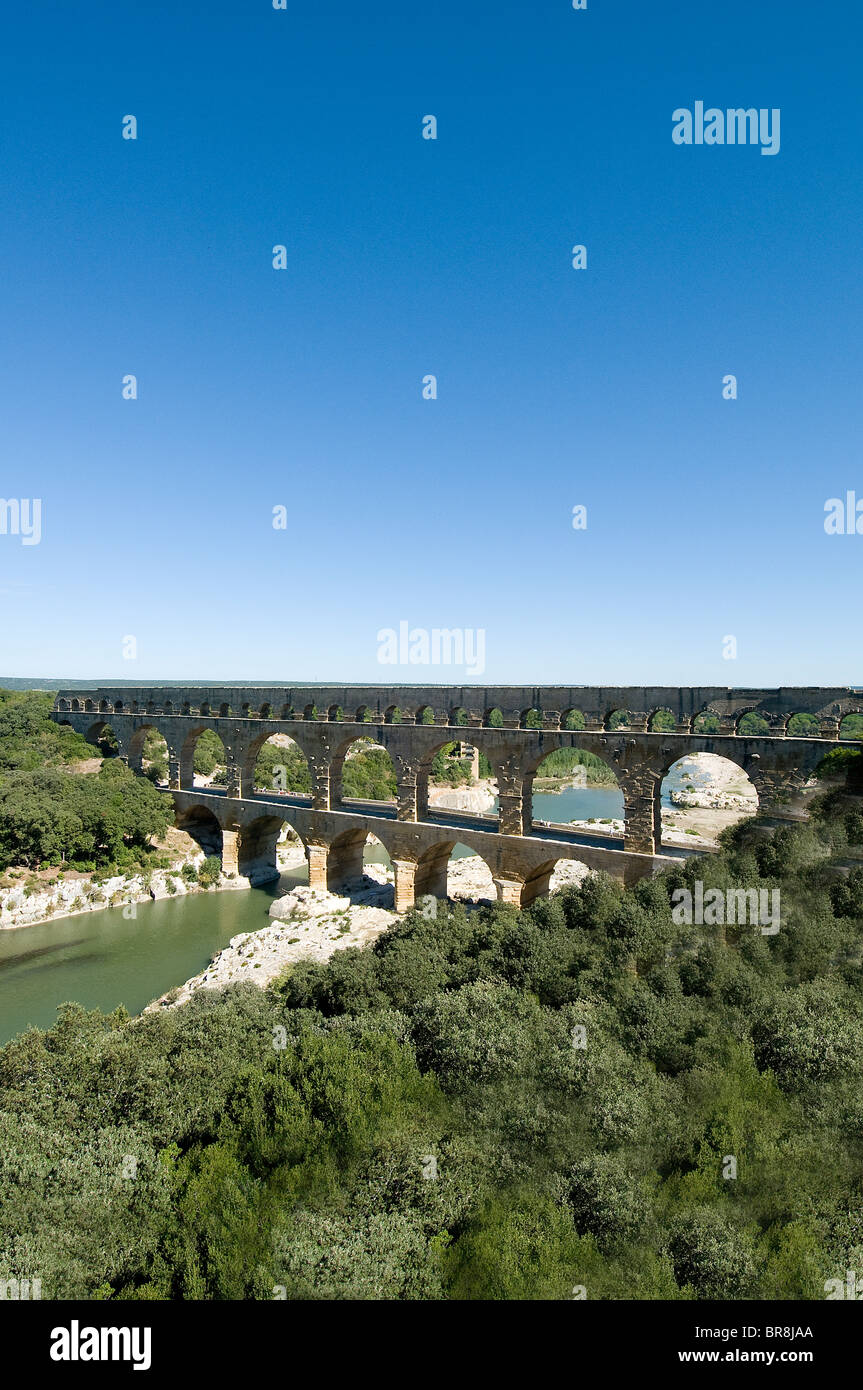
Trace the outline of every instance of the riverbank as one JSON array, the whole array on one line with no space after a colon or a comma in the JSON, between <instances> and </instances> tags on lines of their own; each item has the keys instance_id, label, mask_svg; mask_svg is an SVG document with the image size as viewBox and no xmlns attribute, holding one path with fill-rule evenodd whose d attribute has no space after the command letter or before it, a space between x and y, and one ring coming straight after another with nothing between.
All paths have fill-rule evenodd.
<instances>
[{"instance_id":1,"label":"riverbank","mask_svg":"<svg viewBox=\"0 0 863 1390\"><path fill-rule=\"evenodd\" d=\"M300 885L274 900L269 911L271 923L256 931L240 934L215 956L206 969L149 1004L145 1012L182 1005L199 989L222 989L241 981L250 981L263 988L301 959L326 961L338 950L369 945L396 921L392 870L381 864L367 864L363 877L346 886L344 895ZM448 896L474 910L497 899L490 869L478 855L451 861L448 873ZM552 877L550 887L552 893L569 884L577 884L591 871L576 861L560 861ZM435 915L447 913L446 902L431 900Z\"/></svg>"}]
</instances>

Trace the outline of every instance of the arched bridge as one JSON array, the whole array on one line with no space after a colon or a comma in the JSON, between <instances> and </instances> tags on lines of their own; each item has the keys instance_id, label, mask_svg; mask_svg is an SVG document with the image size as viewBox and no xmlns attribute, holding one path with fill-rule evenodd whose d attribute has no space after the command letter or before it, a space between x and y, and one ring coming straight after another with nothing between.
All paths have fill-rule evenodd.
<instances>
[{"instance_id":1,"label":"arched bridge","mask_svg":"<svg viewBox=\"0 0 863 1390\"><path fill-rule=\"evenodd\" d=\"M148 730L163 735L169 755L169 788L181 823L222 854L224 870L260 879L275 873L275 845L281 826L287 821L306 847L311 885L335 887L361 872L365 837L372 832L387 849L394 868L397 910L409 908L418 894L445 894L447 861L456 841L476 851L491 868L500 899L524 906L546 890L557 861L572 858L631 882L670 861L661 841L660 791L664 776L678 759L696 752L716 753L740 765L754 784L762 809L775 810L802 788L817 763L838 739L844 716L863 712L863 693L849 688L783 688L779 689L572 687L194 687L68 689L58 693L52 717L96 741L109 725L129 766L140 770ZM611 768L624 799L623 839L533 822L532 784L541 760L557 748L576 748L598 754ZM446 744L466 738L487 757L499 789L499 811L493 818L429 809L429 778L434 756ZM357 739L371 737L388 751L395 767L398 789L395 803L347 801L341 794L342 772L348 750ZM307 757L312 791L307 797L254 791L254 766L263 743L277 733L288 735ZM194 753L198 738L208 728L220 736L227 754L226 793L194 786ZM746 715L757 715L757 733L746 732Z\"/></svg>"}]
</instances>

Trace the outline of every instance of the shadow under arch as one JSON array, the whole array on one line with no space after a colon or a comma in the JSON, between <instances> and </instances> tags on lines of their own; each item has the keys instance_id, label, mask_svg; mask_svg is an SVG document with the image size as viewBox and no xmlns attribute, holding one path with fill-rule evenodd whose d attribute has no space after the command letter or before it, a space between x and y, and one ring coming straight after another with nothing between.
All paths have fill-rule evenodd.
<instances>
[{"instance_id":1,"label":"shadow under arch","mask_svg":"<svg viewBox=\"0 0 863 1390\"><path fill-rule=\"evenodd\" d=\"M381 838L363 828L354 828L343 831L329 843L327 855L327 888L329 892L361 899L369 893L373 896L377 905L392 907L394 900L394 889L391 881L387 884L386 879L392 879L392 865L389 850ZM385 871L385 877L366 875L366 867L371 864L380 865Z\"/></svg>"},{"instance_id":2,"label":"shadow under arch","mask_svg":"<svg viewBox=\"0 0 863 1390\"><path fill-rule=\"evenodd\" d=\"M278 879L284 871L279 863L278 847L286 828L291 839L299 842L306 854L306 845L302 836L296 828L280 816L270 814L257 817L241 827L238 842L238 872L240 876L248 878L253 885Z\"/></svg>"},{"instance_id":3,"label":"shadow under arch","mask_svg":"<svg viewBox=\"0 0 863 1390\"><path fill-rule=\"evenodd\" d=\"M207 857L216 856L221 860L223 855L223 840L222 827L211 808L201 805L194 805L176 813L176 827L184 831L196 842Z\"/></svg>"},{"instance_id":4,"label":"shadow under arch","mask_svg":"<svg viewBox=\"0 0 863 1390\"><path fill-rule=\"evenodd\" d=\"M227 765L227 752L221 736L208 724L203 723L194 725L185 737L180 754L180 786L184 789L193 789L197 786L222 785L224 780L219 774Z\"/></svg>"},{"instance_id":5,"label":"shadow under arch","mask_svg":"<svg viewBox=\"0 0 863 1390\"><path fill-rule=\"evenodd\" d=\"M659 853L663 845L676 846L686 845L695 849L714 846L721 831L757 813L759 805L757 782L744 765L744 753L742 747L739 758L704 752L689 753L670 758L656 781L654 791L654 850Z\"/></svg>"}]
</instances>

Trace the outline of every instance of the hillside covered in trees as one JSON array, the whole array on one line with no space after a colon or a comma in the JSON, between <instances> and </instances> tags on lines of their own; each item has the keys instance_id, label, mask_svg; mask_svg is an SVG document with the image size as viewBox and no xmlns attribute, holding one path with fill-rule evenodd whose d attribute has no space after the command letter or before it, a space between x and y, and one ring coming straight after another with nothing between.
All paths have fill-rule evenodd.
<instances>
[{"instance_id":1,"label":"hillside covered in trees","mask_svg":"<svg viewBox=\"0 0 863 1390\"><path fill-rule=\"evenodd\" d=\"M344 950L325 964L301 963L266 992L249 983L135 1020L65 1006L50 1032L31 1031L0 1049L0 1241L8 1278L41 1276L45 1298L156 1299L570 1299L823 1299L825 1280L863 1266L863 828L859 798L835 790L820 799L808 824L766 831L754 820L728 831L720 855L685 862L627 892L600 875L526 910L441 905L436 919L412 912L365 950ZM675 926L670 895L700 879L708 886L780 889L780 931Z\"/></svg>"}]
</instances>

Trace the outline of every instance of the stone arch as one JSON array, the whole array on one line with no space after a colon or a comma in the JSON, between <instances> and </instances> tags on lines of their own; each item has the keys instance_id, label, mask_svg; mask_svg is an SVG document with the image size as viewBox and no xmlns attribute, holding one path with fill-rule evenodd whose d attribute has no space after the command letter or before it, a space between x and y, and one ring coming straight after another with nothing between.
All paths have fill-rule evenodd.
<instances>
[{"instance_id":1,"label":"stone arch","mask_svg":"<svg viewBox=\"0 0 863 1390\"><path fill-rule=\"evenodd\" d=\"M219 709L219 717L224 718L232 716L232 710L231 705L227 702L221 702Z\"/></svg>"},{"instance_id":2,"label":"stone arch","mask_svg":"<svg viewBox=\"0 0 863 1390\"><path fill-rule=\"evenodd\" d=\"M259 712L259 718L263 720L269 720L272 716L272 707L270 703L266 702L261 705Z\"/></svg>"},{"instance_id":3,"label":"stone arch","mask_svg":"<svg viewBox=\"0 0 863 1390\"><path fill-rule=\"evenodd\" d=\"M267 814L256 817L241 827L238 839L238 873L254 884L266 882L280 877L281 871L278 864L278 842L286 825L291 833L305 847L305 841L297 829L277 815Z\"/></svg>"},{"instance_id":4,"label":"stone arch","mask_svg":"<svg viewBox=\"0 0 863 1390\"><path fill-rule=\"evenodd\" d=\"M193 805L178 812L176 818L177 828L183 830L195 840L206 857L218 856L223 859L223 837L222 826L211 808L203 805Z\"/></svg>"},{"instance_id":5,"label":"stone arch","mask_svg":"<svg viewBox=\"0 0 863 1390\"><path fill-rule=\"evenodd\" d=\"M677 726L677 720L672 710L666 706L659 706L649 711L647 726L649 732L673 732Z\"/></svg>"},{"instance_id":6,"label":"stone arch","mask_svg":"<svg viewBox=\"0 0 863 1390\"><path fill-rule=\"evenodd\" d=\"M838 737L841 741L851 739L857 741L863 740L863 705L844 710L840 720Z\"/></svg>"},{"instance_id":7,"label":"stone arch","mask_svg":"<svg viewBox=\"0 0 863 1390\"><path fill-rule=\"evenodd\" d=\"M292 704L287 703L282 706L280 713L280 719L284 721L293 721L296 717Z\"/></svg>"},{"instance_id":8,"label":"stone arch","mask_svg":"<svg viewBox=\"0 0 863 1390\"><path fill-rule=\"evenodd\" d=\"M434 709L431 705L425 704L419 707L416 713L415 724L429 726L436 724L436 714Z\"/></svg>"},{"instance_id":9,"label":"stone arch","mask_svg":"<svg viewBox=\"0 0 863 1390\"><path fill-rule=\"evenodd\" d=\"M541 729L543 725L543 712L541 708L533 706L520 711L519 724L520 729Z\"/></svg>"},{"instance_id":10,"label":"stone arch","mask_svg":"<svg viewBox=\"0 0 863 1390\"><path fill-rule=\"evenodd\" d=\"M57 710L63 712L70 711L70 708L74 708L76 702L72 702L70 707L70 701L66 699L59 699L57 702Z\"/></svg>"},{"instance_id":11,"label":"stone arch","mask_svg":"<svg viewBox=\"0 0 863 1390\"><path fill-rule=\"evenodd\" d=\"M344 717L343 709L340 705L334 704L329 707L327 717L330 722L341 722Z\"/></svg>"},{"instance_id":12,"label":"stone arch","mask_svg":"<svg viewBox=\"0 0 863 1390\"><path fill-rule=\"evenodd\" d=\"M787 736L799 738L817 738L821 736L821 730L820 721L816 715L805 711L791 713L784 721L784 730Z\"/></svg>"},{"instance_id":13,"label":"stone arch","mask_svg":"<svg viewBox=\"0 0 863 1390\"><path fill-rule=\"evenodd\" d=\"M71 701L71 710L74 712L80 712L81 708L81 703L79 699L76 698ZM60 708L65 707L61 704Z\"/></svg>"},{"instance_id":14,"label":"stone arch","mask_svg":"<svg viewBox=\"0 0 863 1390\"><path fill-rule=\"evenodd\" d=\"M355 717L354 722L363 723L369 723L373 722L372 717L372 712L367 704L363 704L358 707L355 713Z\"/></svg>"},{"instance_id":15,"label":"stone arch","mask_svg":"<svg viewBox=\"0 0 863 1390\"><path fill-rule=\"evenodd\" d=\"M172 715L174 712L174 706L172 701L166 701L164 707L164 711L166 715Z\"/></svg>"},{"instance_id":16,"label":"stone arch","mask_svg":"<svg viewBox=\"0 0 863 1390\"><path fill-rule=\"evenodd\" d=\"M367 734L353 734L344 739L333 753L330 765L330 806L334 810L347 799L369 800L389 804L397 798L397 771L391 755L387 749ZM387 791L387 796L378 794ZM370 796L367 792L377 793Z\"/></svg>"},{"instance_id":17,"label":"stone arch","mask_svg":"<svg viewBox=\"0 0 863 1390\"><path fill-rule=\"evenodd\" d=\"M560 728L564 731L580 731L586 728L587 721L583 711L577 708L568 708L563 711L561 715Z\"/></svg>"},{"instance_id":18,"label":"stone arch","mask_svg":"<svg viewBox=\"0 0 863 1390\"><path fill-rule=\"evenodd\" d=\"M402 709L397 705L391 705L384 711L384 724L400 724L404 722Z\"/></svg>"},{"instance_id":19,"label":"stone arch","mask_svg":"<svg viewBox=\"0 0 863 1390\"><path fill-rule=\"evenodd\" d=\"M128 765L134 772L151 776L155 782L167 783L169 752L167 742L162 732L155 724L146 723L139 726L131 736L128 746ZM155 757L153 747L155 739L159 739L164 746L164 752ZM153 775L153 770L157 763L164 763L164 771L157 776Z\"/></svg>"},{"instance_id":20,"label":"stone arch","mask_svg":"<svg viewBox=\"0 0 863 1390\"><path fill-rule=\"evenodd\" d=\"M665 835L665 843L678 846L688 844L694 848L715 844L719 831L757 813L760 797L757 787L757 761L745 760L742 751L736 756L700 752L670 755L655 783L654 826L654 849L659 853ZM690 798L695 802L707 802L705 806L689 805Z\"/></svg>"},{"instance_id":21,"label":"stone arch","mask_svg":"<svg viewBox=\"0 0 863 1390\"><path fill-rule=\"evenodd\" d=\"M734 720L734 734L743 737L762 737L767 736L771 733L770 722L758 705L752 705L744 709L737 711Z\"/></svg>"},{"instance_id":22,"label":"stone arch","mask_svg":"<svg viewBox=\"0 0 863 1390\"><path fill-rule=\"evenodd\" d=\"M303 710L302 719L306 721L315 721L318 717L318 712L317 707L314 702L305 705Z\"/></svg>"},{"instance_id":23,"label":"stone arch","mask_svg":"<svg viewBox=\"0 0 863 1390\"><path fill-rule=\"evenodd\" d=\"M119 752L119 744L114 729L106 720L98 719L88 729L85 735L86 741L99 748L103 756L113 756Z\"/></svg>"},{"instance_id":24,"label":"stone arch","mask_svg":"<svg viewBox=\"0 0 863 1390\"><path fill-rule=\"evenodd\" d=\"M468 723L468 712L466 708L462 706L454 706L448 712L447 718L449 726L465 727Z\"/></svg>"},{"instance_id":25,"label":"stone arch","mask_svg":"<svg viewBox=\"0 0 863 1390\"><path fill-rule=\"evenodd\" d=\"M211 712L211 708L209 702L203 702L200 707L200 713L201 717L209 717Z\"/></svg>"},{"instance_id":26,"label":"stone arch","mask_svg":"<svg viewBox=\"0 0 863 1390\"><path fill-rule=\"evenodd\" d=\"M604 720L604 728L608 731L614 731L618 729L628 729L632 726L631 711L621 708L617 708L608 713Z\"/></svg>"},{"instance_id":27,"label":"stone arch","mask_svg":"<svg viewBox=\"0 0 863 1390\"><path fill-rule=\"evenodd\" d=\"M425 905L421 900L430 898L459 900L473 902L494 902L497 896L492 869L487 860L476 850L453 837L427 848L418 859L414 883L415 905L421 912ZM468 860L477 861L459 871L458 864Z\"/></svg>"},{"instance_id":28,"label":"stone arch","mask_svg":"<svg viewBox=\"0 0 863 1390\"><path fill-rule=\"evenodd\" d=\"M281 733L270 733L262 732L251 741L244 757L243 784L253 794L257 791L295 796L312 796L312 774L309 756L301 744L294 737Z\"/></svg>"},{"instance_id":29,"label":"stone arch","mask_svg":"<svg viewBox=\"0 0 863 1390\"><path fill-rule=\"evenodd\" d=\"M438 738L434 743L424 749L416 766L417 819L421 821L428 819L430 810L430 786L435 785L446 786L445 781L438 784L432 784L432 775L437 757L442 751L462 742L470 742L469 738L465 740L453 739L451 735ZM484 746L478 750L480 755L479 762L484 757L491 767L491 780L494 785L492 792L496 793L500 781L495 756L489 753ZM445 809L441 808L444 815Z\"/></svg>"},{"instance_id":30,"label":"stone arch","mask_svg":"<svg viewBox=\"0 0 863 1390\"><path fill-rule=\"evenodd\" d=\"M538 899L550 897L568 887L581 881L588 871L587 866L579 860L568 857L560 857L546 860L527 870L521 886L519 906L525 909Z\"/></svg>"},{"instance_id":31,"label":"stone arch","mask_svg":"<svg viewBox=\"0 0 863 1390\"><path fill-rule=\"evenodd\" d=\"M719 733L721 727L719 714L708 706L696 713L692 720L692 732L697 735L708 736Z\"/></svg>"},{"instance_id":32,"label":"stone arch","mask_svg":"<svg viewBox=\"0 0 863 1390\"><path fill-rule=\"evenodd\" d=\"M340 833L330 843L327 850L326 873L327 891L335 893L341 893L347 885L363 878L365 849L368 833L364 828L351 828Z\"/></svg>"},{"instance_id":33,"label":"stone arch","mask_svg":"<svg viewBox=\"0 0 863 1390\"><path fill-rule=\"evenodd\" d=\"M227 780L218 774L224 769L227 773L228 753L220 734L208 724L196 724L186 735L180 751L180 787L190 789L196 786L224 786ZM209 736L200 748L199 745L204 734Z\"/></svg>"},{"instance_id":34,"label":"stone arch","mask_svg":"<svg viewBox=\"0 0 863 1390\"><path fill-rule=\"evenodd\" d=\"M192 712L191 702L187 700L182 703L181 710L181 714L184 716L190 716Z\"/></svg>"},{"instance_id":35,"label":"stone arch","mask_svg":"<svg viewBox=\"0 0 863 1390\"><path fill-rule=\"evenodd\" d=\"M534 821L555 824L567 824L573 820L595 820L597 834L604 831L603 823L625 819L624 797L619 773L613 762L594 751L555 740L555 746L549 750L547 735L540 750L536 750L522 765L523 778L522 807L523 835L532 834ZM596 811L605 813L591 816L564 815L565 802L572 800L565 795L571 782L582 780L576 768L584 768L584 786L576 789L590 793L595 790L611 793L613 798L597 798ZM534 786L537 777L541 782L551 777L560 782L560 789ZM618 833L611 824L607 834ZM544 801L537 803L535 797L542 797ZM561 806L554 805L560 799Z\"/></svg>"},{"instance_id":36,"label":"stone arch","mask_svg":"<svg viewBox=\"0 0 863 1390\"><path fill-rule=\"evenodd\" d=\"M483 727L492 728L500 728L504 727L504 715L502 709L495 705L486 711L483 718Z\"/></svg>"},{"instance_id":37,"label":"stone arch","mask_svg":"<svg viewBox=\"0 0 863 1390\"><path fill-rule=\"evenodd\" d=\"M100 713L106 713L110 712L110 706L108 700L103 698L104 699L100 700L98 708Z\"/></svg>"},{"instance_id":38,"label":"stone arch","mask_svg":"<svg viewBox=\"0 0 863 1390\"><path fill-rule=\"evenodd\" d=\"M87 698L84 703L84 708L85 712L94 712L96 707L94 702L91 698Z\"/></svg>"}]
</instances>

